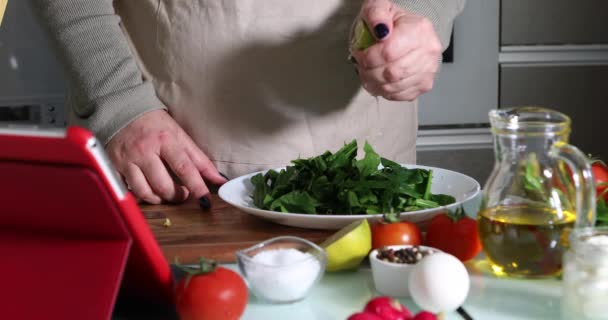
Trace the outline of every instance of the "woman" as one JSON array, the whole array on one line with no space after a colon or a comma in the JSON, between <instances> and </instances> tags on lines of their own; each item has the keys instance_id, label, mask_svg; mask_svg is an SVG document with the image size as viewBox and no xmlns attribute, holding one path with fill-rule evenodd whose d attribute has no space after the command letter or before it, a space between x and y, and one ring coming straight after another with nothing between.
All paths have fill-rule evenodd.
<instances>
[{"instance_id":1,"label":"woman","mask_svg":"<svg viewBox=\"0 0 608 320\"><path fill-rule=\"evenodd\" d=\"M136 196L150 203L185 200L190 194L208 206L208 183L220 184L226 181L219 172L234 176L262 169L287 165L291 159L311 156L339 148L346 141L367 139L382 156L406 163L414 163L417 126L417 97L430 89L439 66L441 50L447 46L453 21L463 8L465 0L368 0L364 1L332 0L289 1L285 0L142 0L138 1L36 0L41 15L57 44L70 79L72 122L89 128L103 141L115 166ZM351 52L355 67L348 60L351 25L359 19L365 20L378 42L366 50Z\"/></svg>"}]
</instances>

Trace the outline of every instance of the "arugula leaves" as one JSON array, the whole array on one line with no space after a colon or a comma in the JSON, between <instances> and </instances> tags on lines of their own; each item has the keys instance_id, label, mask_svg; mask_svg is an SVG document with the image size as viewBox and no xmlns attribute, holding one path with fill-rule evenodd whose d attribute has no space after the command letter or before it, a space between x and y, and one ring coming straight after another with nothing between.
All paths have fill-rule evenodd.
<instances>
[{"instance_id":1,"label":"arugula leaves","mask_svg":"<svg viewBox=\"0 0 608 320\"><path fill-rule=\"evenodd\" d=\"M379 156L366 141L364 148L365 156L357 161L357 143L354 139L335 153L327 151L321 155L307 159L292 160L292 165L279 171L270 170L263 174L257 174L250 179L255 188L252 197L255 205L263 209L282 212L335 215L362 214L376 214L390 212L399 212L433 208L454 203L455 197L443 194L433 195L430 191L432 176L431 170L405 168L394 162Z\"/></svg>"}]
</instances>

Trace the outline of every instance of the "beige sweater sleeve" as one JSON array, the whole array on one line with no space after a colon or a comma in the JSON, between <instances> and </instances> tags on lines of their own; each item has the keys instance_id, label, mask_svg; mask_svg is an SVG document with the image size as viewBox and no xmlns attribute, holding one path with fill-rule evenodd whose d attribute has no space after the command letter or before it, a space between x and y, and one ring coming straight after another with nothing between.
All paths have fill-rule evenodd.
<instances>
[{"instance_id":1,"label":"beige sweater sleeve","mask_svg":"<svg viewBox=\"0 0 608 320\"><path fill-rule=\"evenodd\" d=\"M89 128L105 145L114 134L139 116L148 111L166 108L156 95L152 84L145 81L119 24L120 20L114 11L112 0L30 0L49 33L58 51L68 76L70 92L69 103L76 120L71 123Z\"/></svg>"},{"instance_id":2,"label":"beige sweater sleeve","mask_svg":"<svg viewBox=\"0 0 608 320\"><path fill-rule=\"evenodd\" d=\"M145 81L119 24L121 20L115 13L111 0L31 0L56 46L69 78L71 108L75 116L75 124L89 128L105 144L121 129L141 115L148 111L166 108L158 98L151 83ZM410 11L426 16L433 22L445 48L448 44L453 21L463 8L465 0L392 0Z\"/></svg>"},{"instance_id":3,"label":"beige sweater sleeve","mask_svg":"<svg viewBox=\"0 0 608 320\"><path fill-rule=\"evenodd\" d=\"M444 49L448 47L454 21L457 16L461 13L464 8L466 0L390 0L393 2L417 14L427 17L433 24Z\"/></svg>"}]
</instances>

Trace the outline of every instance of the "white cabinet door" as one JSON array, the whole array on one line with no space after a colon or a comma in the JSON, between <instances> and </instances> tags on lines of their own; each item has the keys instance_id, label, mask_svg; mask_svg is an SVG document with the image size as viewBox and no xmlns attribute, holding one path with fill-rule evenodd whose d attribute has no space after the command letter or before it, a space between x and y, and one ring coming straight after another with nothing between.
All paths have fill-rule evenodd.
<instances>
[{"instance_id":1,"label":"white cabinet door","mask_svg":"<svg viewBox=\"0 0 608 320\"><path fill-rule=\"evenodd\" d=\"M434 89L421 97L419 111L420 124L423 129L429 126L437 126L488 123L488 111L497 107L498 93L499 7L499 0L467 0L466 6L463 12L456 20L454 31L454 63L444 63L435 83Z\"/></svg>"},{"instance_id":2,"label":"white cabinet door","mask_svg":"<svg viewBox=\"0 0 608 320\"><path fill-rule=\"evenodd\" d=\"M581 1L565 0L503 0L501 4L501 45L545 45L568 44L608 44L608 0L585 0Z\"/></svg>"},{"instance_id":3,"label":"white cabinet door","mask_svg":"<svg viewBox=\"0 0 608 320\"><path fill-rule=\"evenodd\" d=\"M572 120L572 126L571 143L579 147L583 152L592 154L603 159L608 159L608 151L604 138L605 122L608 117L608 107L606 103L606 92L608 88L608 63L604 65L538 65L534 66L524 65L506 65L501 68L501 96L500 101L501 107L509 107L525 105L537 105L558 110L570 116Z\"/></svg>"}]
</instances>

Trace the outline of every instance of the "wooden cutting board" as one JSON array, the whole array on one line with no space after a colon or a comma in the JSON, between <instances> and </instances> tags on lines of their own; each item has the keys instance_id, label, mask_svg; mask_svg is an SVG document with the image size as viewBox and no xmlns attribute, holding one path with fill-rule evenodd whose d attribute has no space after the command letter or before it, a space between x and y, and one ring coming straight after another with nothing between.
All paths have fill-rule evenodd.
<instances>
[{"instance_id":1,"label":"wooden cutting board","mask_svg":"<svg viewBox=\"0 0 608 320\"><path fill-rule=\"evenodd\" d=\"M304 229L279 225L250 215L227 204L215 194L211 196L212 206L210 210L206 211L201 210L197 201L193 200L178 205L141 205L142 210L165 255L169 262L174 262L177 256L181 263L196 263L201 256L221 262L235 262L235 252L274 237L286 235L301 237L316 243L320 243L336 231ZM166 218L171 222L171 226L165 226Z\"/></svg>"}]
</instances>

